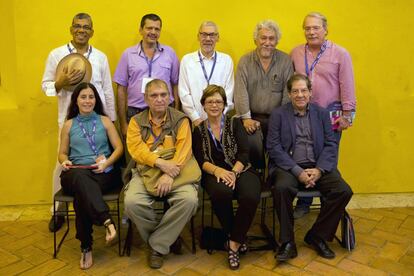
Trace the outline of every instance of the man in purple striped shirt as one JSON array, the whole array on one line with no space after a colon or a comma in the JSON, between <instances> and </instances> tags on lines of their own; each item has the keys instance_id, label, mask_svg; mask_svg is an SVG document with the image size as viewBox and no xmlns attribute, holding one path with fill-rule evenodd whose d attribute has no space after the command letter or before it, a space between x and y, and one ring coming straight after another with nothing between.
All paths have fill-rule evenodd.
<instances>
[{"instance_id":1,"label":"man in purple striped shirt","mask_svg":"<svg viewBox=\"0 0 414 276\"><path fill-rule=\"evenodd\" d=\"M179 61L174 51L171 47L160 44L158 41L161 32L162 24L161 18L155 14L147 14L142 17L139 30L142 40L136 45L126 49L122 55L115 72L113 80L117 84L118 98L118 114L122 133L125 138L128 126L128 122L131 117L145 109L147 105L144 100L145 84L154 79L160 79L166 82L168 87L168 91L173 91L170 95L170 101L178 110L179 106L178 89Z\"/></svg>"},{"instance_id":2,"label":"man in purple striped shirt","mask_svg":"<svg viewBox=\"0 0 414 276\"><path fill-rule=\"evenodd\" d=\"M293 49L290 55L292 59L296 73L307 75L312 83L313 92L311 101L322 107L327 108L332 114L332 121L335 136L339 144L342 130L349 128L352 124L353 116L356 106L354 76L351 58L348 52L340 46L326 39L328 32L327 20L325 16L316 12L312 12L307 15L304 20L303 25L304 32L307 43L300 45ZM298 218L309 212L309 207L312 202L312 198L299 198L293 217Z\"/></svg>"}]
</instances>

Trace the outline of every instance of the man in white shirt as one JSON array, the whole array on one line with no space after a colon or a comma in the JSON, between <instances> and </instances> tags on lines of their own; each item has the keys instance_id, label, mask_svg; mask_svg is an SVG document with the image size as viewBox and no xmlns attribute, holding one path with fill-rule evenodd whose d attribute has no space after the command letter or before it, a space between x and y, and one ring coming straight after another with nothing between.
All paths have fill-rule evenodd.
<instances>
[{"instance_id":1,"label":"man in white shirt","mask_svg":"<svg viewBox=\"0 0 414 276\"><path fill-rule=\"evenodd\" d=\"M104 107L105 112L112 121L116 120L114 96L109 65L106 55L89 44L89 39L94 35L93 24L90 14L80 13L74 16L70 30L73 39L68 43L51 51L46 62L46 66L42 81L42 89L47 96L54 96L58 97L58 115L59 135L64 122L72 93L72 91L63 88L77 83L80 74L79 70L73 70L69 72L63 72L58 79L55 79L57 64L66 56L71 53L78 53L83 55L88 59L92 66L92 75L91 82L97 89ZM60 178L61 168L58 162L54 171L52 196L61 188L60 183ZM48 229L52 232L59 230L64 222L63 217L58 217L55 223L52 216Z\"/></svg>"},{"instance_id":2,"label":"man in white shirt","mask_svg":"<svg viewBox=\"0 0 414 276\"><path fill-rule=\"evenodd\" d=\"M234 85L233 66L233 62L230 56L221 52L215 51L215 46L219 39L219 34L217 25L211 21L204 21L200 26L198 33L198 39L200 43L200 49L184 56L181 61L178 88L183 111L188 115L195 126L199 125L207 116L200 102L203 91L209 84L213 84L221 86L225 89L226 93L228 106L225 112L233 109L233 91Z\"/></svg>"}]
</instances>

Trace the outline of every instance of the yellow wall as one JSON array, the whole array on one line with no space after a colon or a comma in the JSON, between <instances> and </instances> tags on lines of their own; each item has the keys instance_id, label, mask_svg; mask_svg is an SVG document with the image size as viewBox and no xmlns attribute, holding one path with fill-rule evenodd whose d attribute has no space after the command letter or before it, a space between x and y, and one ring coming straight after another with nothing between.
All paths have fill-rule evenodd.
<instances>
[{"instance_id":1,"label":"yellow wall","mask_svg":"<svg viewBox=\"0 0 414 276\"><path fill-rule=\"evenodd\" d=\"M56 159L57 141L57 99L45 97L40 87L45 60L50 50L71 40L69 28L73 15L79 12L88 12L93 16L95 33L91 43L108 55L112 74L124 49L138 42L138 23L143 14L153 12L160 15L164 24L160 42L173 46L179 57L197 48L196 31L201 21L208 19L215 21L220 27L221 40L217 46L219 50L229 53L236 63L243 54L253 48L252 31L258 20L272 18L279 23L283 34L278 48L288 52L294 46L304 41L301 25L302 19L307 12L316 10L325 14L329 21L329 38L348 49L353 59L356 79L358 110L355 126L343 135L340 157L340 168L344 177L351 185L356 193L413 192L414 186L411 175L413 130L414 104L413 78L414 42L412 34L414 27L412 0L388 1L360 1L356 0L322 1L219 1L215 0L205 1L162 0L156 1L114 1L102 0L80 1L59 1L0 0L0 71L1 75L0 98L0 205L51 202L51 176Z\"/></svg>"}]
</instances>

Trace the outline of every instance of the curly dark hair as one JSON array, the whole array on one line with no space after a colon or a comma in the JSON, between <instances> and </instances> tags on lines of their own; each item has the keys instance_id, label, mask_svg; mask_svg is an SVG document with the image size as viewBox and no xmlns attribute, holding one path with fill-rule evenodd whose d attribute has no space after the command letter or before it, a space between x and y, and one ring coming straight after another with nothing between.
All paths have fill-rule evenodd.
<instances>
[{"instance_id":1,"label":"curly dark hair","mask_svg":"<svg viewBox=\"0 0 414 276\"><path fill-rule=\"evenodd\" d=\"M93 84L85 82L83 82L78 85L77 85L72 94L71 99L66 118L67 120L71 119L75 117L79 114L79 108L77 104L77 100L81 91L88 88L92 89L93 92L96 100L94 108L94 110L97 114L106 116L103 106L102 102L96 88Z\"/></svg>"}]
</instances>

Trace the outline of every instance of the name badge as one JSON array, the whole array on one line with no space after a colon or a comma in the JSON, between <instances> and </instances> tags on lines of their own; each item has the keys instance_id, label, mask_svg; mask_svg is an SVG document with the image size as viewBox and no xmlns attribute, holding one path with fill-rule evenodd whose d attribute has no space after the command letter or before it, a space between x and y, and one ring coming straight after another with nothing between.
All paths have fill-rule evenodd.
<instances>
[{"instance_id":1,"label":"name badge","mask_svg":"<svg viewBox=\"0 0 414 276\"><path fill-rule=\"evenodd\" d=\"M144 77L142 80L142 84L141 91L143 93L145 93L145 88L147 84L147 83L153 80L153 78Z\"/></svg>"}]
</instances>

